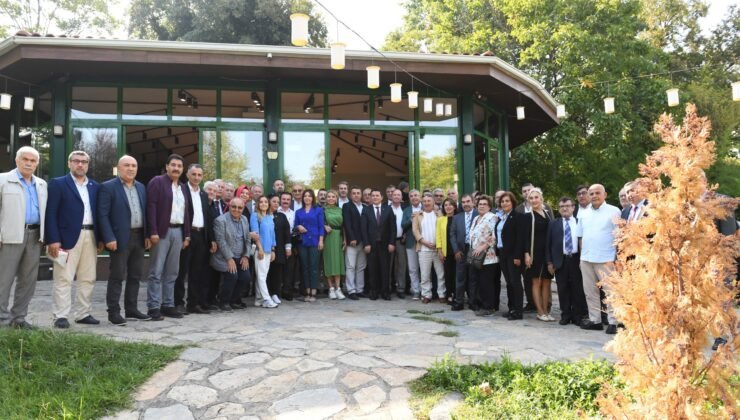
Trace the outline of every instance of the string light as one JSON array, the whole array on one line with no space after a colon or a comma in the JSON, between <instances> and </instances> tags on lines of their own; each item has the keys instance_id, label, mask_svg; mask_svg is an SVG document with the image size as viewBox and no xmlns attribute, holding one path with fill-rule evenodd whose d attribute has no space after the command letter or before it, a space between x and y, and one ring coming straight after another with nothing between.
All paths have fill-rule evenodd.
<instances>
[{"instance_id":1,"label":"string light","mask_svg":"<svg viewBox=\"0 0 740 420\"><path fill-rule=\"evenodd\" d=\"M331 44L331 65L332 69L341 70L345 68L345 52L346 44L341 42L335 42Z\"/></svg>"},{"instance_id":2,"label":"string light","mask_svg":"<svg viewBox=\"0 0 740 420\"><path fill-rule=\"evenodd\" d=\"M436 109L435 114L436 117L442 117L444 114L444 104L440 102L439 101L436 105Z\"/></svg>"},{"instance_id":3,"label":"string light","mask_svg":"<svg viewBox=\"0 0 740 420\"><path fill-rule=\"evenodd\" d=\"M448 117L451 116L452 116L452 105L450 104L445 104L444 111L444 116Z\"/></svg>"},{"instance_id":4,"label":"string light","mask_svg":"<svg viewBox=\"0 0 740 420\"><path fill-rule=\"evenodd\" d=\"M0 96L0 109L7 110L9 110L11 106L11 101L12 97L13 96L8 93L7 92L7 77L5 80L5 87L4 91Z\"/></svg>"},{"instance_id":5,"label":"string light","mask_svg":"<svg viewBox=\"0 0 740 420\"><path fill-rule=\"evenodd\" d=\"M610 114L614 113L615 109L615 101L614 97L609 96L604 98L604 111L606 114Z\"/></svg>"},{"instance_id":6,"label":"string light","mask_svg":"<svg viewBox=\"0 0 740 420\"><path fill-rule=\"evenodd\" d=\"M517 120L524 120L525 118L525 110L524 106L517 106L516 109Z\"/></svg>"},{"instance_id":7,"label":"string light","mask_svg":"<svg viewBox=\"0 0 740 420\"><path fill-rule=\"evenodd\" d=\"M396 75L395 71L394 73L394 81L395 82L390 85L391 91L391 102L394 103L400 103L402 100L402 84L397 82Z\"/></svg>"},{"instance_id":8,"label":"string light","mask_svg":"<svg viewBox=\"0 0 740 420\"><path fill-rule=\"evenodd\" d=\"M423 111L425 114L429 114L433 112L433 99L429 97L425 97L423 101Z\"/></svg>"},{"instance_id":9,"label":"string light","mask_svg":"<svg viewBox=\"0 0 740 420\"><path fill-rule=\"evenodd\" d=\"M564 104L558 104L556 107L556 114L557 118L566 118L567 116L566 110Z\"/></svg>"},{"instance_id":10,"label":"string light","mask_svg":"<svg viewBox=\"0 0 740 420\"><path fill-rule=\"evenodd\" d=\"M380 85L379 79L379 75L380 67L375 65L371 65L366 67L367 73L367 87L370 89L377 89Z\"/></svg>"}]
</instances>

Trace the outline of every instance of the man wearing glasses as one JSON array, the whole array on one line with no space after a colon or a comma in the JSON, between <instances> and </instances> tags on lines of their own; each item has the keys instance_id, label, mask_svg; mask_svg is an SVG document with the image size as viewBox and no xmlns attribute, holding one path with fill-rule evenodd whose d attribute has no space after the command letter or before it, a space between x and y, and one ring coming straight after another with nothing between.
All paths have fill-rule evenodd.
<instances>
[{"instance_id":1,"label":"man wearing glasses","mask_svg":"<svg viewBox=\"0 0 740 420\"><path fill-rule=\"evenodd\" d=\"M294 212L303 207L303 203L302 198L304 189L303 185L299 184L294 184L292 187L293 200L291 206L291 208Z\"/></svg>"},{"instance_id":2,"label":"man wearing glasses","mask_svg":"<svg viewBox=\"0 0 740 420\"><path fill-rule=\"evenodd\" d=\"M92 316L92 295L96 280L96 266L97 254L102 248L102 241L98 242L96 224L96 207L99 184L87 177L90 159L89 155L83 151L73 151L68 158L69 174L49 181L49 195L46 216L45 240L47 244L47 252L53 262L53 301L54 327L62 329L69 328L68 318L72 308L71 288L73 279L77 278L77 289L74 315L76 323L81 324L96 325L100 322Z\"/></svg>"},{"instance_id":3,"label":"man wearing glasses","mask_svg":"<svg viewBox=\"0 0 740 420\"><path fill-rule=\"evenodd\" d=\"M591 202L590 197L588 192L589 186L588 184L582 184L577 187L576 192L577 205L576 205L573 213L573 217L580 218L579 212L583 212L587 211L591 209Z\"/></svg>"}]
</instances>

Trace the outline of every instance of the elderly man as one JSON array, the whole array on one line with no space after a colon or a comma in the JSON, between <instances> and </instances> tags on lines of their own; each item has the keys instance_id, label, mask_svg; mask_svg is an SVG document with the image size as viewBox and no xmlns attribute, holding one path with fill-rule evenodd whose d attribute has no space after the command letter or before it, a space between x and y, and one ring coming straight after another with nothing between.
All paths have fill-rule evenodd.
<instances>
[{"instance_id":1,"label":"elderly man","mask_svg":"<svg viewBox=\"0 0 740 420\"><path fill-rule=\"evenodd\" d=\"M629 187L627 189L627 195L630 205L623 209L621 216L627 223L632 223L637 221L645 215L646 207L647 207L646 192L644 187L638 179L629 183Z\"/></svg>"},{"instance_id":2,"label":"elderly man","mask_svg":"<svg viewBox=\"0 0 740 420\"><path fill-rule=\"evenodd\" d=\"M145 233L146 197L146 190L144 185L136 180L138 165L136 159L125 154L119 160L117 167L118 176L101 184L98 194L97 207L97 218L101 238L109 252L110 258L110 273L107 286L106 299L109 322L115 325L122 326L126 325L126 318L140 320L150 320L149 316L139 311L137 305L140 282L143 274L145 249L150 248L151 244ZM124 278L126 282L124 300L125 318L120 315L120 301Z\"/></svg>"},{"instance_id":3,"label":"elderly man","mask_svg":"<svg viewBox=\"0 0 740 420\"><path fill-rule=\"evenodd\" d=\"M435 210L442 212L443 210L443 203L445 198L445 193L443 189L439 188L435 188L432 193L433 197L434 206Z\"/></svg>"},{"instance_id":4,"label":"elderly man","mask_svg":"<svg viewBox=\"0 0 740 420\"><path fill-rule=\"evenodd\" d=\"M451 309L454 311L459 311L463 309L465 300L465 293L468 292L468 304L472 307L477 307L476 301L478 293L477 280L477 276L471 276L469 266L466 262L466 256L468 255L470 247L470 232L472 225L472 221L478 216L478 212L474 204L471 194L464 194L462 198L462 211L453 217L449 238L456 263L455 294L455 301ZM500 268L496 265L493 279L481 279L484 281L491 281L494 285L494 308L498 310L498 301L500 293Z\"/></svg>"},{"instance_id":5,"label":"elderly man","mask_svg":"<svg viewBox=\"0 0 740 420\"><path fill-rule=\"evenodd\" d=\"M259 201L259 198L263 196L264 190L262 185L256 184L251 187L252 199L248 202L249 213L252 214L256 211L256 205Z\"/></svg>"},{"instance_id":6,"label":"elderly man","mask_svg":"<svg viewBox=\"0 0 740 420\"><path fill-rule=\"evenodd\" d=\"M601 306L599 288L596 284L609 275L614 268L614 262L616 258L616 251L614 243L614 232L621 212L618 208L605 202L607 194L603 185L595 184L588 188L592 206L591 211L585 212L579 220L576 233L579 238L580 260L580 267L583 279L583 287L590 319L582 321L581 328L589 330L599 330L603 329L601 321ZM607 334L617 334L617 322L614 316L611 305L607 304L608 327L606 331ZM608 296L608 290L605 291Z\"/></svg>"},{"instance_id":7,"label":"elderly man","mask_svg":"<svg viewBox=\"0 0 740 420\"><path fill-rule=\"evenodd\" d=\"M273 194L280 195L281 193L285 191L285 184L283 180L278 178L274 180L272 186L273 190Z\"/></svg>"},{"instance_id":8,"label":"elderly man","mask_svg":"<svg viewBox=\"0 0 740 420\"><path fill-rule=\"evenodd\" d=\"M87 177L90 160L89 155L83 151L72 151L68 158L69 174L49 181L49 195L46 216L45 241L48 245L47 252L53 261L53 301L54 327L62 329L69 328L68 316L72 308L72 282L76 278L77 291L74 315L76 323L94 325L101 323L92 316L92 294L96 282L97 252L102 250L102 241L98 246L96 222L97 195L99 184Z\"/></svg>"},{"instance_id":9,"label":"elderly man","mask_svg":"<svg viewBox=\"0 0 740 420\"><path fill-rule=\"evenodd\" d=\"M422 200L423 210L415 214L413 218L413 233L416 240L416 247L419 257L419 262L421 277L421 286L422 302L426 304L430 302L433 296L433 286L431 276L432 268L437 276L437 292L440 303L446 303L446 290L444 276L444 266L442 260L438 257L436 245L436 222L439 213L435 209L435 204L432 196L424 196Z\"/></svg>"},{"instance_id":10,"label":"elderly man","mask_svg":"<svg viewBox=\"0 0 740 420\"><path fill-rule=\"evenodd\" d=\"M222 199L224 203L228 206L230 202L234 197L235 191L235 187L233 183L229 182L225 182L223 185L223 190ZM228 208L227 206L227 210L228 212Z\"/></svg>"},{"instance_id":11,"label":"elderly man","mask_svg":"<svg viewBox=\"0 0 740 420\"><path fill-rule=\"evenodd\" d=\"M291 205L291 210L296 211L303 207L303 197L304 187L301 183L297 183L293 185L291 190L293 199Z\"/></svg>"},{"instance_id":12,"label":"elderly man","mask_svg":"<svg viewBox=\"0 0 740 420\"><path fill-rule=\"evenodd\" d=\"M229 213L219 216L214 222L214 237L219 249L210 258L212 268L221 273L221 285L219 293L219 307L222 311L230 312L234 309L241 309L241 294L247 287L250 280L249 267L249 254L251 246L251 241L249 233L249 223L243 213L244 203L239 197L231 200Z\"/></svg>"},{"instance_id":13,"label":"elderly man","mask_svg":"<svg viewBox=\"0 0 740 420\"><path fill-rule=\"evenodd\" d=\"M47 185L45 181L33 175L38 165L40 158L38 151L31 147L25 146L17 150L15 161L17 169L0 174L0 268L0 324L22 329L33 329L32 325L25 320L30 301L34 293L38 274L39 262L45 223L45 214L47 202ZM13 305L8 311L10 294L15 279L15 289Z\"/></svg>"},{"instance_id":14,"label":"elderly man","mask_svg":"<svg viewBox=\"0 0 740 420\"><path fill-rule=\"evenodd\" d=\"M418 190L414 189L409 192L410 205L404 209L403 215L402 226L404 234L405 245L407 257L407 265L411 284L410 289L412 295L412 299L416 300L420 299L420 293L419 258L416 249L416 240L413 233L412 228L413 215L422 211L421 200L421 196Z\"/></svg>"}]
</instances>

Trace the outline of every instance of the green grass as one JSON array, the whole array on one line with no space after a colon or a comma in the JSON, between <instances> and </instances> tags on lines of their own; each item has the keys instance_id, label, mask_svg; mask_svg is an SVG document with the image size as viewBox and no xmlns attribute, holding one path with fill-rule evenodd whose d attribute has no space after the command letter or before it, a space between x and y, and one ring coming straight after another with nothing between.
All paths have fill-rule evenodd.
<instances>
[{"instance_id":1,"label":"green grass","mask_svg":"<svg viewBox=\"0 0 740 420\"><path fill-rule=\"evenodd\" d=\"M446 330L438 332L435 334L438 335L446 337L455 337L459 336L459 333L457 331L449 330Z\"/></svg>"},{"instance_id":2,"label":"green grass","mask_svg":"<svg viewBox=\"0 0 740 420\"><path fill-rule=\"evenodd\" d=\"M456 391L465 395L465 402L453 413L457 418L472 419L551 419L574 419L597 414L595 399L604 381L616 381L613 367L607 361L551 362L533 365L524 365L506 358L498 362L479 365L460 365L446 357L442 361L436 362L422 378L410 383L412 394L410 405L417 418L428 418L428 413L446 393ZM479 386L487 382L490 388L486 390Z\"/></svg>"},{"instance_id":3,"label":"green grass","mask_svg":"<svg viewBox=\"0 0 740 420\"><path fill-rule=\"evenodd\" d=\"M132 400L132 392L158 370L177 357L182 349L142 343L124 343L89 334L45 330L23 331L4 328L0 330L0 405L0 419L50 418L79 419L97 418L128 407Z\"/></svg>"},{"instance_id":4,"label":"green grass","mask_svg":"<svg viewBox=\"0 0 740 420\"><path fill-rule=\"evenodd\" d=\"M444 313L444 310L428 310L424 311L415 309L409 309L408 308L407 313L412 314L433 315L433 314Z\"/></svg>"},{"instance_id":5,"label":"green grass","mask_svg":"<svg viewBox=\"0 0 740 420\"><path fill-rule=\"evenodd\" d=\"M455 325L453 321L451 320L438 318L427 315L415 315L410 318L417 320L428 321L446 325Z\"/></svg>"}]
</instances>

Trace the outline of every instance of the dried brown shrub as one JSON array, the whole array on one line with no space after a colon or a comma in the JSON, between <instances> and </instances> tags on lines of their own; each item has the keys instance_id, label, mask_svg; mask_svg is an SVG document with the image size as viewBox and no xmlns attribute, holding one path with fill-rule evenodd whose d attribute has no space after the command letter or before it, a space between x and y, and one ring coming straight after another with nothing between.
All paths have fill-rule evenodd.
<instances>
[{"instance_id":1,"label":"dried brown shrub","mask_svg":"<svg viewBox=\"0 0 740 420\"><path fill-rule=\"evenodd\" d=\"M616 316L626 326L607 347L618 356L616 368L625 388L605 386L598 401L602 414L608 417L674 419L715 417L720 418L737 418L739 393L737 387L738 367L733 350L740 344L736 312L731 304L733 293L725 284L725 279L735 277L735 259L740 253L738 237L718 234L714 220L725 218L739 200L715 195L716 186L708 186L703 172L714 162L715 143L709 140L711 126L709 120L697 116L695 105L688 104L682 125L676 125L670 116L664 114L654 128L665 145L647 157L646 164L640 166L641 179L648 192L647 216L634 223L620 227L616 241L619 248L617 270L605 281ZM709 352L710 339L719 336L729 337L728 343L715 352Z\"/></svg>"}]
</instances>

